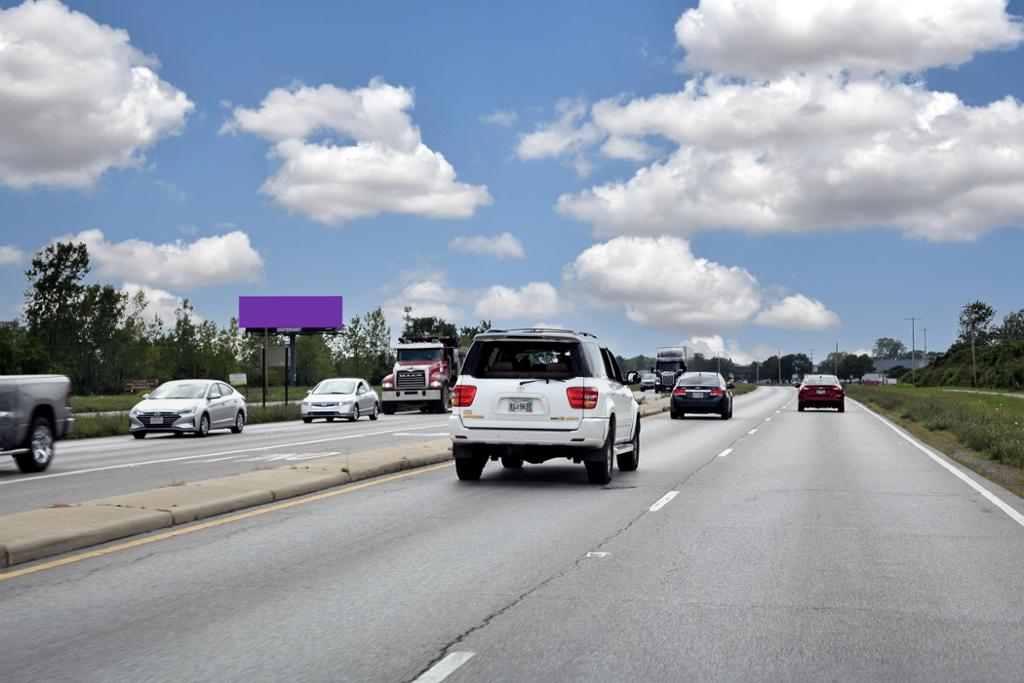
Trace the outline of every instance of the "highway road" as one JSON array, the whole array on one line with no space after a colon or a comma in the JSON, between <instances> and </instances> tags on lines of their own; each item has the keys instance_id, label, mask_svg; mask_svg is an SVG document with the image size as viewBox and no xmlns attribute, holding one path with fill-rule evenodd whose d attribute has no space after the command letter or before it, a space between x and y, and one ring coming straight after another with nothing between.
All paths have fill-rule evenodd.
<instances>
[{"instance_id":1,"label":"highway road","mask_svg":"<svg viewBox=\"0 0 1024 683\"><path fill-rule=\"evenodd\" d=\"M857 404L849 403L846 412L797 412L793 389L764 387L735 401L735 419L654 417L644 420L640 469L617 474L609 487L588 486L581 466L553 462L509 472L491 463L480 482L459 482L448 464L336 489L297 505L271 507L149 543L131 543L100 557L79 555L29 574L0 576L4 681L377 681L446 680L450 681L903 680L1020 680L1024 665L1024 593L1019 582L1024 559L1024 501L976 479L912 442Z\"/></svg>"},{"instance_id":2,"label":"highway road","mask_svg":"<svg viewBox=\"0 0 1024 683\"><path fill-rule=\"evenodd\" d=\"M447 435L447 416L416 413L382 416L376 422L363 418L355 423L318 421L308 424L298 421L247 426L239 436L224 430L213 432L203 440L192 436L153 435L139 441L127 436L58 442L54 462L45 473L29 475L18 472L12 458L0 458L0 515L65 503L73 503L179 483L250 471L260 467L282 466L297 462L439 438Z\"/></svg>"}]
</instances>

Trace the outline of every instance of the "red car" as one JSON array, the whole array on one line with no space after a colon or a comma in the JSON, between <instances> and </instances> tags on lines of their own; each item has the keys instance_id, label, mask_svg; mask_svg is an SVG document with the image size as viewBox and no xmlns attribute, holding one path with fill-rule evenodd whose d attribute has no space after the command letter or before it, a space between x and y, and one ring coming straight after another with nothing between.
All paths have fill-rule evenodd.
<instances>
[{"instance_id":1,"label":"red car","mask_svg":"<svg viewBox=\"0 0 1024 683\"><path fill-rule=\"evenodd\" d=\"M798 410L802 412L808 407L819 408L834 408L841 412L845 412L845 398L844 389L835 375L806 375L798 391Z\"/></svg>"}]
</instances>

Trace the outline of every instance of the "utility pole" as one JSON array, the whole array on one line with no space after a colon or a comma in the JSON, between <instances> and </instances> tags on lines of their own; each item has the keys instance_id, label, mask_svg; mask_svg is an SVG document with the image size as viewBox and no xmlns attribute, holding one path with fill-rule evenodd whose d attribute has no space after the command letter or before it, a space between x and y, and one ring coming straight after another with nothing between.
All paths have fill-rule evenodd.
<instances>
[{"instance_id":1,"label":"utility pole","mask_svg":"<svg viewBox=\"0 0 1024 683\"><path fill-rule=\"evenodd\" d=\"M912 322L912 355L911 359L912 367L912 383L916 381L916 322L923 319L915 317L906 318L904 319Z\"/></svg>"},{"instance_id":2,"label":"utility pole","mask_svg":"<svg viewBox=\"0 0 1024 683\"><path fill-rule=\"evenodd\" d=\"M926 361L928 357L927 333L927 328L923 328L924 338L924 342L923 356Z\"/></svg>"},{"instance_id":3,"label":"utility pole","mask_svg":"<svg viewBox=\"0 0 1024 683\"><path fill-rule=\"evenodd\" d=\"M778 350L778 382L780 386L782 384L781 359L782 359L781 352L781 347Z\"/></svg>"},{"instance_id":4,"label":"utility pole","mask_svg":"<svg viewBox=\"0 0 1024 683\"><path fill-rule=\"evenodd\" d=\"M970 310L971 340L973 386L977 387L976 351L976 341L974 312ZM965 305L962 309L970 309L970 305Z\"/></svg>"},{"instance_id":5,"label":"utility pole","mask_svg":"<svg viewBox=\"0 0 1024 683\"><path fill-rule=\"evenodd\" d=\"M834 373L838 378L838 368L839 348L839 344L837 341L836 345L836 349L834 357Z\"/></svg>"}]
</instances>

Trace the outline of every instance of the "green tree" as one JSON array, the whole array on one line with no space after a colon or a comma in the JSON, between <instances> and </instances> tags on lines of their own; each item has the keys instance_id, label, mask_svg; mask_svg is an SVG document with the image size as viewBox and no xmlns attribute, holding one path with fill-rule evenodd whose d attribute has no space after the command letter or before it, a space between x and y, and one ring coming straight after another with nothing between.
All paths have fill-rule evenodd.
<instances>
[{"instance_id":1,"label":"green tree","mask_svg":"<svg viewBox=\"0 0 1024 683\"><path fill-rule=\"evenodd\" d=\"M958 342L964 344L972 344L972 336L976 344L988 344L996 336L996 329L993 323L996 313L995 309L982 301L978 300L964 306L961 310L958 322Z\"/></svg>"},{"instance_id":2,"label":"green tree","mask_svg":"<svg viewBox=\"0 0 1024 683\"><path fill-rule=\"evenodd\" d=\"M1002 341L1024 341L1024 308L1007 315L1003 318L1003 323L999 330L999 336Z\"/></svg>"},{"instance_id":3,"label":"green tree","mask_svg":"<svg viewBox=\"0 0 1024 683\"><path fill-rule=\"evenodd\" d=\"M421 317L417 318L412 318L405 324L402 335L404 337L457 337L458 335L455 325L439 318L433 317Z\"/></svg>"},{"instance_id":4,"label":"green tree","mask_svg":"<svg viewBox=\"0 0 1024 683\"><path fill-rule=\"evenodd\" d=\"M459 345L462 347L467 347L471 345L475 336L492 329L492 322L489 320L481 320L477 326L464 326L459 329Z\"/></svg>"},{"instance_id":5,"label":"green tree","mask_svg":"<svg viewBox=\"0 0 1024 683\"><path fill-rule=\"evenodd\" d=\"M46 247L35 255L26 274L28 281L24 311L24 317L30 334L39 344L51 360L53 369L69 373L73 360L71 356L80 349L81 310L85 292L83 280L90 270L88 253L85 244L57 242Z\"/></svg>"},{"instance_id":6,"label":"green tree","mask_svg":"<svg viewBox=\"0 0 1024 683\"><path fill-rule=\"evenodd\" d=\"M896 359L905 355L908 351L905 345L900 341L893 338L885 337L881 337L876 340L871 354L873 358L884 359Z\"/></svg>"},{"instance_id":7,"label":"green tree","mask_svg":"<svg viewBox=\"0 0 1024 683\"><path fill-rule=\"evenodd\" d=\"M330 350L323 335L308 335L298 337L296 343L296 368L297 382L299 386L312 386L333 374L335 370Z\"/></svg>"}]
</instances>

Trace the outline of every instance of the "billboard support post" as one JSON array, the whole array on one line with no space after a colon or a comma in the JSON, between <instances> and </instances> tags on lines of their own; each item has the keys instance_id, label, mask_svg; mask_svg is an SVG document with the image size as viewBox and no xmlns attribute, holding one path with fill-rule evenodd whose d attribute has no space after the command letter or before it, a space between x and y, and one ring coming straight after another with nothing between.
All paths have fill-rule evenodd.
<instances>
[{"instance_id":1,"label":"billboard support post","mask_svg":"<svg viewBox=\"0 0 1024 683\"><path fill-rule=\"evenodd\" d=\"M264 410L266 407L266 403L269 383L267 363L267 353L269 332L265 328L264 333L264 341L262 354L263 390L262 403Z\"/></svg>"},{"instance_id":2,"label":"billboard support post","mask_svg":"<svg viewBox=\"0 0 1024 683\"><path fill-rule=\"evenodd\" d=\"M289 379L291 365L290 364L290 347L285 347L285 367L284 390L284 398L285 406L287 406L289 401L289 396L288 392L289 386ZM291 339L294 340L294 335Z\"/></svg>"}]
</instances>

